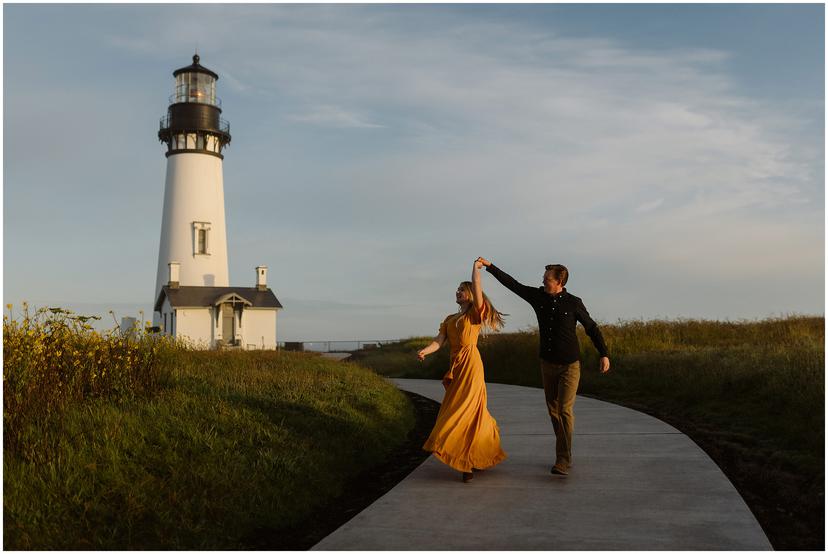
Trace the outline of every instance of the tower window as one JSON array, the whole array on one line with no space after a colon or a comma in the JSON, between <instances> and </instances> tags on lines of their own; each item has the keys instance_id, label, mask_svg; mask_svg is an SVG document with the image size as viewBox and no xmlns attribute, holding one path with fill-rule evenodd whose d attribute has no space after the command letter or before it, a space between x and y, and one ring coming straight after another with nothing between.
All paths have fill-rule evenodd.
<instances>
[{"instance_id":1,"label":"tower window","mask_svg":"<svg viewBox=\"0 0 828 554\"><path fill-rule=\"evenodd\" d=\"M194 255L210 255L210 242L209 233L211 226L209 222L193 222L193 229L194 233L193 237Z\"/></svg>"},{"instance_id":2,"label":"tower window","mask_svg":"<svg viewBox=\"0 0 828 554\"><path fill-rule=\"evenodd\" d=\"M205 229L198 229L198 254L206 254L207 252L206 248L207 232Z\"/></svg>"}]
</instances>

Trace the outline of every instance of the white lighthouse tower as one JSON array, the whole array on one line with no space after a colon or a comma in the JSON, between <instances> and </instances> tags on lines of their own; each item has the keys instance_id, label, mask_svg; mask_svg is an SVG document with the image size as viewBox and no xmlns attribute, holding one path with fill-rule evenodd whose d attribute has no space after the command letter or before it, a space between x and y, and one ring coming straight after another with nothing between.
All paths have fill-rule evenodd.
<instances>
[{"instance_id":1,"label":"white lighthouse tower","mask_svg":"<svg viewBox=\"0 0 828 554\"><path fill-rule=\"evenodd\" d=\"M174 71L175 90L170 99L167 115L162 118L158 138L167 144L167 164L163 214L154 299L168 281L170 263L178 263L178 281L181 286L227 287L229 283L222 163L222 150L230 141L229 124L221 118L221 101L216 95L216 82L219 75L199 64L199 55L193 55L193 64ZM158 325L160 314L155 312L153 325Z\"/></svg>"}]
</instances>

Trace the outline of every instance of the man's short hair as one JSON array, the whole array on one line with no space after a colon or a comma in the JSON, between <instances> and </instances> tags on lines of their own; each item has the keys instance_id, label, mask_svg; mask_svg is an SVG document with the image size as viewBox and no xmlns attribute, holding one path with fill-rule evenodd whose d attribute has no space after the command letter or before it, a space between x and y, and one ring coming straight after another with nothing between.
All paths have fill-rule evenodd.
<instances>
[{"instance_id":1,"label":"man's short hair","mask_svg":"<svg viewBox=\"0 0 828 554\"><path fill-rule=\"evenodd\" d=\"M550 264L545 266L546 271L552 271L554 279L560 282L561 286L565 286L568 279L568 269L564 266L560 264Z\"/></svg>"}]
</instances>

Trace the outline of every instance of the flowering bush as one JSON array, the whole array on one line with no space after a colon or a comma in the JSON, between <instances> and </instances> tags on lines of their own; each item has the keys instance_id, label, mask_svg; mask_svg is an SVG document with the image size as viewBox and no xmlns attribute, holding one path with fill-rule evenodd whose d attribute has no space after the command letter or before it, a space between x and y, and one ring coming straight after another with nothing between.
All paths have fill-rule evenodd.
<instances>
[{"instance_id":1,"label":"flowering bush","mask_svg":"<svg viewBox=\"0 0 828 554\"><path fill-rule=\"evenodd\" d=\"M82 316L61 308L40 308L31 316L28 307L24 302L22 320L15 320L11 314L11 305L6 305L10 313L3 317L4 448L26 455L25 428L30 425L47 425L54 417L58 417L66 406L86 399L146 393L157 390L163 382L165 356L181 347L163 336L134 333L123 335L116 329L103 333L96 332L88 322L98 317Z\"/></svg>"}]
</instances>

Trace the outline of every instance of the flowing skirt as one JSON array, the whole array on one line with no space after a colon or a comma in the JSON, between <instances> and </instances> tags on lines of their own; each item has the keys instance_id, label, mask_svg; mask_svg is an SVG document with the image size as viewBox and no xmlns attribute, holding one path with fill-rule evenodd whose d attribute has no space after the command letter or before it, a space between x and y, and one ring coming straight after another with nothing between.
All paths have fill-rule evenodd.
<instances>
[{"instance_id":1,"label":"flowing skirt","mask_svg":"<svg viewBox=\"0 0 828 554\"><path fill-rule=\"evenodd\" d=\"M459 471L471 472L472 468L485 469L493 466L505 459L507 455L501 448L498 424L487 409L487 396L484 378L482 361L476 346L470 346L453 353L451 367L443 381L446 391L435 425L429 437L423 446L424 450L432 452L440 461Z\"/></svg>"}]
</instances>

